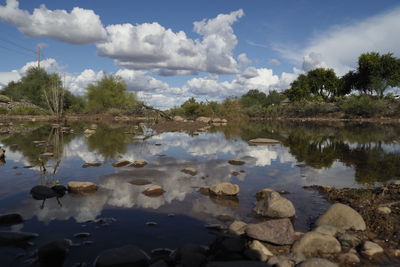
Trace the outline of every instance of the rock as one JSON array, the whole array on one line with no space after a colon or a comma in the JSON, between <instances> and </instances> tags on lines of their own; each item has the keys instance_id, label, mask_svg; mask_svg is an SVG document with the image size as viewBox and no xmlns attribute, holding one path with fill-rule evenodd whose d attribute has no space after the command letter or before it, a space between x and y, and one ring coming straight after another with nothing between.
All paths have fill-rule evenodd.
<instances>
[{"instance_id":1,"label":"rock","mask_svg":"<svg viewBox=\"0 0 400 267\"><path fill-rule=\"evenodd\" d=\"M329 235L322 234L317 232L308 232L299 240L295 242L293 246L292 251L296 253L303 253L306 257L310 257L317 256L321 254L330 254L337 253L341 251L341 247L339 241L333 237Z\"/></svg>"},{"instance_id":2,"label":"rock","mask_svg":"<svg viewBox=\"0 0 400 267\"><path fill-rule=\"evenodd\" d=\"M216 218L218 220L222 222L226 222L233 221L233 220L232 216L225 214L219 214L221 215L217 215Z\"/></svg>"},{"instance_id":3,"label":"rock","mask_svg":"<svg viewBox=\"0 0 400 267\"><path fill-rule=\"evenodd\" d=\"M227 229L224 225L220 224L207 224L206 223L205 228L218 231L225 231Z\"/></svg>"},{"instance_id":4,"label":"rock","mask_svg":"<svg viewBox=\"0 0 400 267\"><path fill-rule=\"evenodd\" d=\"M360 260L357 254L349 252L347 253L345 253L338 256L338 260L342 263L352 264L356 264L360 263Z\"/></svg>"},{"instance_id":5,"label":"rock","mask_svg":"<svg viewBox=\"0 0 400 267\"><path fill-rule=\"evenodd\" d=\"M0 148L0 159L4 159L5 157L5 153L6 151L5 150Z\"/></svg>"},{"instance_id":6,"label":"rock","mask_svg":"<svg viewBox=\"0 0 400 267\"><path fill-rule=\"evenodd\" d=\"M151 221L150 222L146 222L146 225L149 226L155 226L159 225L155 222Z\"/></svg>"},{"instance_id":7,"label":"rock","mask_svg":"<svg viewBox=\"0 0 400 267\"><path fill-rule=\"evenodd\" d=\"M241 160L237 159L231 159L233 160L229 160L228 163L232 165L241 165L245 164L245 162Z\"/></svg>"},{"instance_id":8,"label":"rock","mask_svg":"<svg viewBox=\"0 0 400 267\"><path fill-rule=\"evenodd\" d=\"M89 128L89 129L94 130L95 130L99 127L98 126L97 124L91 124Z\"/></svg>"},{"instance_id":9,"label":"rock","mask_svg":"<svg viewBox=\"0 0 400 267\"><path fill-rule=\"evenodd\" d=\"M278 193L274 191L266 194L264 198L257 202L257 204L254 210L258 215L265 216L272 218L284 218L293 217L296 213L295 209L291 201L283 197Z\"/></svg>"},{"instance_id":10,"label":"rock","mask_svg":"<svg viewBox=\"0 0 400 267\"><path fill-rule=\"evenodd\" d=\"M217 196L235 196L239 193L240 189L238 185L226 182L224 183L216 184L210 187L210 193Z\"/></svg>"},{"instance_id":11,"label":"rock","mask_svg":"<svg viewBox=\"0 0 400 267\"><path fill-rule=\"evenodd\" d=\"M252 261L212 261L207 263L206 267L267 267L267 265L266 264L262 262Z\"/></svg>"},{"instance_id":12,"label":"rock","mask_svg":"<svg viewBox=\"0 0 400 267\"><path fill-rule=\"evenodd\" d=\"M38 234L34 233L23 232L5 231L1 231L0 234L0 244L1 246L16 245L23 243L31 239L38 237Z\"/></svg>"},{"instance_id":13,"label":"rock","mask_svg":"<svg viewBox=\"0 0 400 267\"><path fill-rule=\"evenodd\" d=\"M209 123L211 120L211 118L207 117L201 117L203 116L199 117L195 120L198 122Z\"/></svg>"},{"instance_id":14,"label":"rock","mask_svg":"<svg viewBox=\"0 0 400 267\"><path fill-rule=\"evenodd\" d=\"M131 165L132 167L139 168L143 167L147 165L147 162L143 160L135 160Z\"/></svg>"},{"instance_id":15,"label":"rock","mask_svg":"<svg viewBox=\"0 0 400 267\"><path fill-rule=\"evenodd\" d=\"M239 221L235 220L234 222L230 224L229 228L229 232L233 234L239 235L243 235L245 233L245 229L247 225L245 222L241 221Z\"/></svg>"},{"instance_id":16,"label":"rock","mask_svg":"<svg viewBox=\"0 0 400 267\"><path fill-rule=\"evenodd\" d=\"M271 257L270 258L267 263L272 266L277 266L284 267L288 266L289 267L294 266L294 265L304 261L306 259L303 254L299 253L290 253L286 254L283 254Z\"/></svg>"},{"instance_id":17,"label":"rock","mask_svg":"<svg viewBox=\"0 0 400 267\"><path fill-rule=\"evenodd\" d=\"M248 224L245 229L245 233L250 237L257 240L269 242L278 245L291 245L294 241L294 231L292 223L289 219L277 219L275 220L271 220L256 224Z\"/></svg>"},{"instance_id":18,"label":"rock","mask_svg":"<svg viewBox=\"0 0 400 267\"><path fill-rule=\"evenodd\" d=\"M82 133L87 137L88 137L96 133L96 131L91 129L87 129Z\"/></svg>"},{"instance_id":19,"label":"rock","mask_svg":"<svg viewBox=\"0 0 400 267\"><path fill-rule=\"evenodd\" d=\"M174 115L173 120L179 122L183 122L185 119L183 117L179 116L175 116Z\"/></svg>"},{"instance_id":20,"label":"rock","mask_svg":"<svg viewBox=\"0 0 400 267\"><path fill-rule=\"evenodd\" d=\"M192 262L197 263L198 260L201 264L205 261L206 252L205 248L196 244L194 244L188 243L181 246L177 248L177 249L171 256L176 262L180 262L184 266L191 266L190 263Z\"/></svg>"},{"instance_id":21,"label":"rock","mask_svg":"<svg viewBox=\"0 0 400 267\"><path fill-rule=\"evenodd\" d=\"M152 183L151 181L144 179L136 179L130 182L130 183L134 185L147 185Z\"/></svg>"},{"instance_id":22,"label":"rock","mask_svg":"<svg viewBox=\"0 0 400 267\"><path fill-rule=\"evenodd\" d=\"M223 236L221 235L216 238L214 242L210 245L209 250L210 259L215 260L225 261L236 260L240 260L244 259L245 244L245 240L243 238L236 236Z\"/></svg>"},{"instance_id":23,"label":"rock","mask_svg":"<svg viewBox=\"0 0 400 267\"><path fill-rule=\"evenodd\" d=\"M323 225L319 226L312 231L332 236L334 236L339 232L344 232L344 230L338 228L333 226L327 225Z\"/></svg>"},{"instance_id":24,"label":"rock","mask_svg":"<svg viewBox=\"0 0 400 267\"><path fill-rule=\"evenodd\" d=\"M54 153L48 152L43 152L45 153L41 153L40 156L47 157L53 157L54 155Z\"/></svg>"},{"instance_id":25,"label":"rock","mask_svg":"<svg viewBox=\"0 0 400 267\"><path fill-rule=\"evenodd\" d=\"M209 195L210 191L210 187L208 186L204 186L206 187L201 187L199 190L200 193L204 195Z\"/></svg>"},{"instance_id":26,"label":"rock","mask_svg":"<svg viewBox=\"0 0 400 267\"><path fill-rule=\"evenodd\" d=\"M97 162L95 163L84 163L82 166L82 168L94 167L98 167L102 165L102 163Z\"/></svg>"},{"instance_id":27,"label":"rock","mask_svg":"<svg viewBox=\"0 0 400 267\"><path fill-rule=\"evenodd\" d=\"M157 185L153 185L151 186L142 192L145 195L149 197L158 197L162 195L165 191L161 186Z\"/></svg>"},{"instance_id":28,"label":"rock","mask_svg":"<svg viewBox=\"0 0 400 267\"><path fill-rule=\"evenodd\" d=\"M216 196L212 194L210 194L210 200L214 203L220 206L226 207L231 209L235 209L239 208L239 198L238 200L237 196Z\"/></svg>"},{"instance_id":29,"label":"rock","mask_svg":"<svg viewBox=\"0 0 400 267\"><path fill-rule=\"evenodd\" d=\"M42 246L38 249L38 254L39 262L41 267L52 267L63 266L64 261L67 254L71 245L71 241L66 239L62 239L60 240L56 240L48 243Z\"/></svg>"},{"instance_id":30,"label":"rock","mask_svg":"<svg viewBox=\"0 0 400 267\"><path fill-rule=\"evenodd\" d=\"M233 176L238 176L240 173L237 171L232 171L231 174Z\"/></svg>"},{"instance_id":31,"label":"rock","mask_svg":"<svg viewBox=\"0 0 400 267\"><path fill-rule=\"evenodd\" d=\"M127 245L122 247L110 249L103 251L96 259L94 265L96 267L109 267L124 266L147 267L149 264L149 258L143 251L136 247L131 245Z\"/></svg>"},{"instance_id":32,"label":"rock","mask_svg":"<svg viewBox=\"0 0 400 267\"><path fill-rule=\"evenodd\" d=\"M115 167L121 167L125 166L129 164L131 164L131 162L127 160L122 160L120 161L119 161L112 163L112 166Z\"/></svg>"},{"instance_id":33,"label":"rock","mask_svg":"<svg viewBox=\"0 0 400 267\"><path fill-rule=\"evenodd\" d=\"M366 230L366 225L364 220L359 213L350 207L346 205L340 203L336 203L329 208L322 216L320 216L316 223L317 226L325 225L329 225L346 230L348 229L359 230Z\"/></svg>"},{"instance_id":34,"label":"rock","mask_svg":"<svg viewBox=\"0 0 400 267\"><path fill-rule=\"evenodd\" d=\"M77 238L86 238L90 236L90 233L84 232L80 233L74 234L74 237Z\"/></svg>"},{"instance_id":35,"label":"rock","mask_svg":"<svg viewBox=\"0 0 400 267\"><path fill-rule=\"evenodd\" d=\"M249 141L250 143L260 145L272 145L282 143L279 141L274 139L262 138L255 138L257 139L253 139Z\"/></svg>"},{"instance_id":36,"label":"rock","mask_svg":"<svg viewBox=\"0 0 400 267\"><path fill-rule=\"evenodd\" d=\"M274 254L270 251L269 251L267 247L266 247L260 242L256 240L253 240L249 246L249 248L253 250L258 252L259 256L259 260L262 261L266 261Z\"/></svg>"},{"instance_id":37,"label":"rock","mask_svg":"<svg viewBox=\"0 0 400 267\"><path fill-rule=\"evenodd\" d=\"M339 241L343 248L344 247L353 248L358 246L359 244L360 246L361 241L357 236L347 233L339 233L337 236L338 241Z\"/></svg>"},{"instance_id":38,"label":"rock","mask_svg":"<svg viewBox=\"0 0 400 267\"><path fill-rule=\"evenodd\" d=\"M197 174L197 171L193 168L185 168L180 171L182 172L193 176Z\"/></svg>"},{"instance_id":39,"label":"rock","mask_svg":"<svg viewBox=\"0 0 400 267\"><path fill-rule=\"evenodd\" d=\"M92 193L96 191L97 191L98 187L95 183L91 182L86 182L70 181L72 182L68 182L68 191L72 193L83 194L88 193Z\"/></svg>"},{"instance_id":40,"label":"rock","mask_svg":"<svg viewBox=\"0 0 400 267\"><path fill-rule=\"evenodd\" d=\"M309 259L305 261L304 261L298 265L295 266L304 267L338 267L338 265L328 260L321 258L311 258L313 259Z\"/></svg>"},{"instance_id":41,"label":"rock","mask_svg":"<svg viewBox=\"0 0 400 267\"><path fill-rule=\"evenodd\" d=\"M273 192L274 190L269 188L265 188L261 190L256 193L256 197L257 201L258 201L266 197L267 193Z\"/></svg>"},{"instance_id":42,"label":"rock","mask_svg":"<svg viewBox=\"0 0 400 267\"><path fill-rule=\"evenodd\" d=\"M378 210L379 213L384 214L386 215L391 213L391 209L388 207L379 207Z\"/></svg>"},{"instance_id":43,"label":"rock","mask_svg":"<svg viewBox=\"0 0 400 267\"><path fill-rule=\"evenodd\" d=\"M371 257L379 253L381 253L384 251L382 247L375 243L370 241L365 241L363 244L361 252L361 254L367 257Z\"/></svg>"},{"instance_id":44,"label":"rock","mask_svg":"<svg viewBox=\"0 0 400 267\"><path fill-rule=\"evenodd\" d=\"M8 226L21 223L23 222L23 219L21 215L19 214L13 213L15 214L10 214L0 215L0 226Z\"/></svg>"}]
</instances>

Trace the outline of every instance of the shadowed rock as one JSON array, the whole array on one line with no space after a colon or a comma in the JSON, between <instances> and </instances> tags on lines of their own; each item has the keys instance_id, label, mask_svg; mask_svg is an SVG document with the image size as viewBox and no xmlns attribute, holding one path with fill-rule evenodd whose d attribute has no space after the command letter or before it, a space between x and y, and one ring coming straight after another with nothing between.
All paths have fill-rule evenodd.
<instances>
[{"instance_id":1,"label":"shadowed rock","mask_svg":"<svg viewBox=\"0 0 400 267\"><path fill-rule=\"evenodd\" d=\"M136 247L131 245L127 245L122 247L110 249L104 251L100 253L100 254L96 259L94 265L96 267L133 266L138 267L147 267L149 264L149 258L143 251Z\"/></svg>"},{"instance_id":2,"label":"shadowed rock","mask_svg":"<svg viewBox=\"0 0 400 267\"><path fill-rule=\"evenodd\" d=\"M294 241L294 231L293 226L290 220L285 218L283 219L271 220L256 224L248 224L245 229L245 233L250 237L257 240L264 241L279 245L291 245Z\"/></svg>"},{"instance_id":3,"label":"shadowed rock","mask_svg":"<svg viewBox=\"0 0 400 267\"><path fill-rule=\"evenodd\" d=\"M62 240L56 240L48 243L42 246L38 249L38 253L39 261L41 267L56 267L63 266L64 261L69 250L69 248L72 242L70 240L64 239L60 239Z\"/></svg>"},{"instance_id":4,"label":"shadowed rock","mask_svg":"<svg viewBox=\"0 0 400 267\"><path fill-rule=\"evenodd\" d=\"M21 223L23 222L23 219L21 215L19 214L7 214L5 215L0 215L0 226L8 226Z\"/></svg>"},{"instance_id":5,"label":"shadowed rock","mask_svg":"<svg viewBox=\"0 0 400 267\"><path fill-rule=\"evenodd\" d=\"M5 231L1 231L0 234L0 246L11 246L18 245L27 241L34 238L38 237L38 234L34 233L22 232L18 232L8 231L10 232Z\"/></svg>"}]
</instances>

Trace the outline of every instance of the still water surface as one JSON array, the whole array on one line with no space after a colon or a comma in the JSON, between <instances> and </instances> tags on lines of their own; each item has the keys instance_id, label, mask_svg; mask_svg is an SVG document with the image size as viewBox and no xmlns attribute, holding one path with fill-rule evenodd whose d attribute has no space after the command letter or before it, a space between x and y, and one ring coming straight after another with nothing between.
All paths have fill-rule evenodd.
<instances>
[{"instance_id":1,"label":"still water surface","mask_svg":"<svg viewBox=\"0 0 400 267\"><path fill-rule=\"evenodd\" d=\"M0 230L12 230L40 233L33 247L26 250L14 248L0 248L0 255L4 263L10 264L18 253L29 253L39 246L55 238L68 238L80 246L72 247L65 266L80 262L91 263L99 252L105 249L134 243L148 252L159 247L174 248L186 242L208 244L215 235L203 226L209 223L230 223L218 221L218 215L227 215L233 219L253 222L261 220L252 213L255 202L255 193L264 187L290 191L285 196L294 203L297 213L294 223L297 231L308 231L310 223L330 205L315 192L304 190L303 186L316 184L340 187L360 187L389 182L400 177L400 125L349 124L335 123L327 125L304 123L262 122L211 128L209 132L196 135L186 131L157 133L151 130L151 123L139 124L99 125L96 133L87 137L82 133L89 125L78 123L71 125L74 133L64 133L48 124L24 124L26 131L22 133L0 135L0 146L6 150L6 161L0 164L0 214L18 212L27 220L22 224L11 227L0 227ZM95 193L88 196L64 195L61 208L55 199L48 199L40 210L41 202L31 198L29 191L35 185L54 184L57 180L62 184L72 181L89 181L97 183L101 188ZM240 193L237 201L216 199L201 195L198 188L222 182L230 182L240 185ZM146 179L160 186L166 191L161 197L151 198L141 193L148 185L139 186L129 183L137 178ZM145 159L149 164L142 168L125 167L115 168L110 164L121 159L132 161ZM249 145L248 140L259 137L273 138L282 142L278 145L268 146ZM196 168L198 174L193 176L180 172L185 167ZM101 167L81 168L85 162L102 162ZM73 238L73 234L80 232L89 232L91 236L84 239ZM240 159L246 162L241 166L232 166L227 161L231 159ZM40 159L45 163L47 174L40 172ZM52 152L54 157L39 157L42 152ZM104 225L93 221L100 218L106 218ZM145 224L150 221L157 222L157 226L150 227ZM38 144L32 141L46 141L48 145ZM18 266L24 258L13 263ZM85 245L82 241L94 241ZM232 172L240 172L236 177Z\"/></svg>"}]
</instances>

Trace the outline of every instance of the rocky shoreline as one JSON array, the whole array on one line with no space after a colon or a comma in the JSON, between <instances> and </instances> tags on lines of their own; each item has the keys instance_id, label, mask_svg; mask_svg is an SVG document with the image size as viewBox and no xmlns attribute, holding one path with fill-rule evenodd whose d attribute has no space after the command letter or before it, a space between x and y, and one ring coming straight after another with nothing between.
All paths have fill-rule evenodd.
<instances>
[{"instance_id":1,"label":"rocky shoreline","mask_svg":"<svg viewBox=\"0 0 400 267\"><path fill-rule=\"evenodd\" d=\"M310 186L305 189L317 190L334 204L314 222L310 226L311 231L304 233L296 232L292 224L296 213L293 204L274 190L266 188L256 194L257 203L252 212L266 219L258 223L248 223L240 221L234 221L227 227L223 225L206 226L217 237L208 247L195 244L186 244L174 249L155 249L149 255L134 245L112 248L99 253L93 265L98 267L109 266L150 266L154 267L171 266L205 266L209 267L230 266L303 266L395 266L400 264L399 234L400 196L400 182L375 188L342 189L320 186ZM76 246L68 239L52 240L40 247L29 261L30 266L62 266L70 248ZM204 194L208 194L212 198L233 198L241 191L236 184L223 183L199 190ZM22 246L39 235L33 233L11 232L2 231L0 235L0 246ZM23 222L23 218L17 214L0 215L0 226L8 226ZM91 233L79 233L75 236L86 237ZM88 266L88 263L78 263L74 266ZM69 184L69 192L75 185Z\"/></svg>"}]
</instances>

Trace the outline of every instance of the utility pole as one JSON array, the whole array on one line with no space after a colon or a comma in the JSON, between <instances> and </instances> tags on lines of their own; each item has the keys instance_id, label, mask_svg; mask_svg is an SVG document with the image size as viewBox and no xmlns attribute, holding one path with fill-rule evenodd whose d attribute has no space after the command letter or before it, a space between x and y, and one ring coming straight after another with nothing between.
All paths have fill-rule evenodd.
<instances>
[{"instance_id":1,"label":"utility pole","mask_svg":"<svg viewBox=\"0 0 400 267\"><path fill-rule=\"evenodd\" d=\"M40 45L38 45L37 48L38 63L38 68L40 68Z\"/></svg>"}]
</instances>

